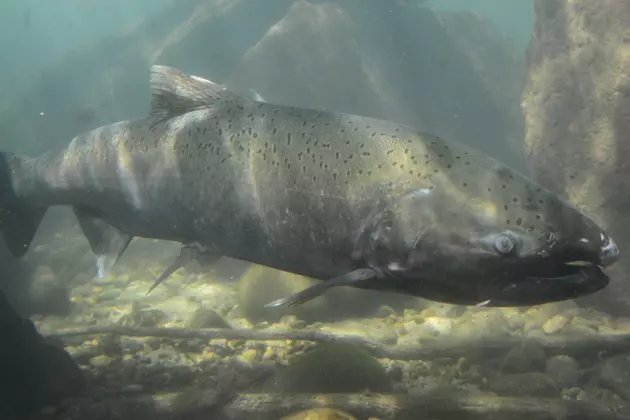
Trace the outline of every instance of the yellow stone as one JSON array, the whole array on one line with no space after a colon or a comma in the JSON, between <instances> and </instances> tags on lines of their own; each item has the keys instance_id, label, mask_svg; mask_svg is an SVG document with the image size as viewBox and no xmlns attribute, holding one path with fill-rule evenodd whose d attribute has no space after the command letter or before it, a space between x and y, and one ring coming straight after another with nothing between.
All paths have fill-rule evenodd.
<instances>
[{"instance_id":1,"label":"yellow stone","mask_svg":"<svg viewBox=\"0 0 630 420\"><path fill-rule=\"evenodd\" d=\"M337 409L331 408L313 408L315 409L310 409L291 414L282 418L281 420L356 420L356 418L350 414Z\"/></svg>"}]
</instances>

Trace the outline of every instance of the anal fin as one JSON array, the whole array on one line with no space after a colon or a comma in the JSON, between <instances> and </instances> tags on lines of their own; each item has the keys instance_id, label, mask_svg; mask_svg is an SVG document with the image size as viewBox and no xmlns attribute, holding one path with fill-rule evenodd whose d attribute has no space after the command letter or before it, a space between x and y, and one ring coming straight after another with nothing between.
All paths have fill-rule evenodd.
<instances>
[{"instance_id":1,"label":"anal fin","mask_svg":"<svg viewBox=\"0 0 630 420\"><path fill-rule=\"evenodd\" d=\"M205 264L210 264L217 261L222 256L210 248L197 243L191 243L185 245L181 248L179 256L174 260L156 280L149 289L146 294L147 295L167 279L175 272L191 261L196 260L201 260Z\"/></svg>"},{"instance_id":2,"label":"anal fin","mask_svg":"<svg viewBox=\"0 0 630 420\"><path fill-rule=\"evenodd\" d=\"M132 238L132 236L109 224L89 209L81 207L74 207L73 209L78 220L82 231L89 243L92 250L96 257L96 265L99 278L105 277L126 249Z\"/></svg>"},{"instance_id":3,"label":"anal fin","mask_svg":"<svg viewBox=\"0 0 630 420\"><path fill-rule=\"evenodd\" d=\"M264 305L266 307L274 307L287 306L292 307L297 306L324 294L330 288L341 286L355 286L364 281L373 279L376 275L374 270L367 268L358 269L337 277L324 281L320 281L312 286L291 295L286 296Z\"/></svg>"}]
</instances>

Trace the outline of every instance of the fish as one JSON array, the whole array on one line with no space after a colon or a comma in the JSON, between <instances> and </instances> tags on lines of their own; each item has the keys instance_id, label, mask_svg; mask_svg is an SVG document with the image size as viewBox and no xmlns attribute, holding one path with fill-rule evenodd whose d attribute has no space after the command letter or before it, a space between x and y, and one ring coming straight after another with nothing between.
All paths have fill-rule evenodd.
<instances>
[{"instance_id":1,"label":"fish","mask_svg":"<svg viewBox=\"0 0 630 420\"><path fill-rule=\"evenodd\" d=\"M486 306L526 306L570 299L594 293L606 287L611 280L604 270L618 259L620 251L612 237L578 208L503 163L460 142L451 141L407 125L366 117L259 101L208 80L168 66L154 65L150 71L151 104L147 117L113 123L78 135L65 147L36 157L0 152L0 230L9 249L17 258L25 254L49 205L71 206L96 258L98 276L106 276L135 236L182 243L182 253L158 281L195 256L229 257L317 279L311 287L268 303L266 307L297 306L340 286L404 294L452 304Z\"/></svg>"}]
</instances>

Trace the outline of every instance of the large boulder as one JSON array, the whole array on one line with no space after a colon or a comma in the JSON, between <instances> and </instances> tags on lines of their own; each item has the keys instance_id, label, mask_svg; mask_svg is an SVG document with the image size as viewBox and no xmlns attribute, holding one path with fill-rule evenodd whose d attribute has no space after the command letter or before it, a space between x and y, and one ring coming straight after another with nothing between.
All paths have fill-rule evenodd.
<instances>
[{"instance_id":1,"label":"large boulder","mask_svg":"<svg viewBox=\"0 0 630 420\"><path fill-rule=\"evenodd\" d=\"M526 123L526 149L528 160L537 179L543 184L575 203L611 232L621 249L621 260L609 270L613 279L609 288L581 301L614 312L630 315L630 286L627 273L630 268L630 225L628 217L630 211L630 70L630 2L623 0L535 0L536 25L528 53L528 74L522 97L522 102Z\"/></svg>"},{"instance_id":2,"label":"large boulder","mask_svg":"<svg viewBox=\"0 0 630 420\"><path fill-rule=\"evenodd\" d=\"M385 2L378 0L350 0L342 2L312 2L297 0L288 11L245 55L228 81L228 86L249 86L257 91L268 101L298 106L331 110L393 120L472 145L514 165L520 164L520 145L513 139L522 139L520 110L514 108L520 94L522 63L510 53L510 48L491 23L471 13L436 13L413 2Z\"/></svg>"}]
</instances>

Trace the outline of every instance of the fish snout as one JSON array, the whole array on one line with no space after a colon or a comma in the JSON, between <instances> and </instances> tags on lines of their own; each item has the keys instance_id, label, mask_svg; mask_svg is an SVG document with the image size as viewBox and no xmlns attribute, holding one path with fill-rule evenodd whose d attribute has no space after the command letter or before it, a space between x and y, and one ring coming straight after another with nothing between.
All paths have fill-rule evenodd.
<instances>
[{"instance_id":1,"label":"fish snout","mask_svg":"<svg viewBox=\"0 0 630 420\"><path fill-rule=\"evenodd\" d=\"M612 264L618 259L619 255L619 250L616 243L611 237L601 233L602 244L599 253L600 265L604 267L610 266Z\"/></svg>"}]
</instances>

